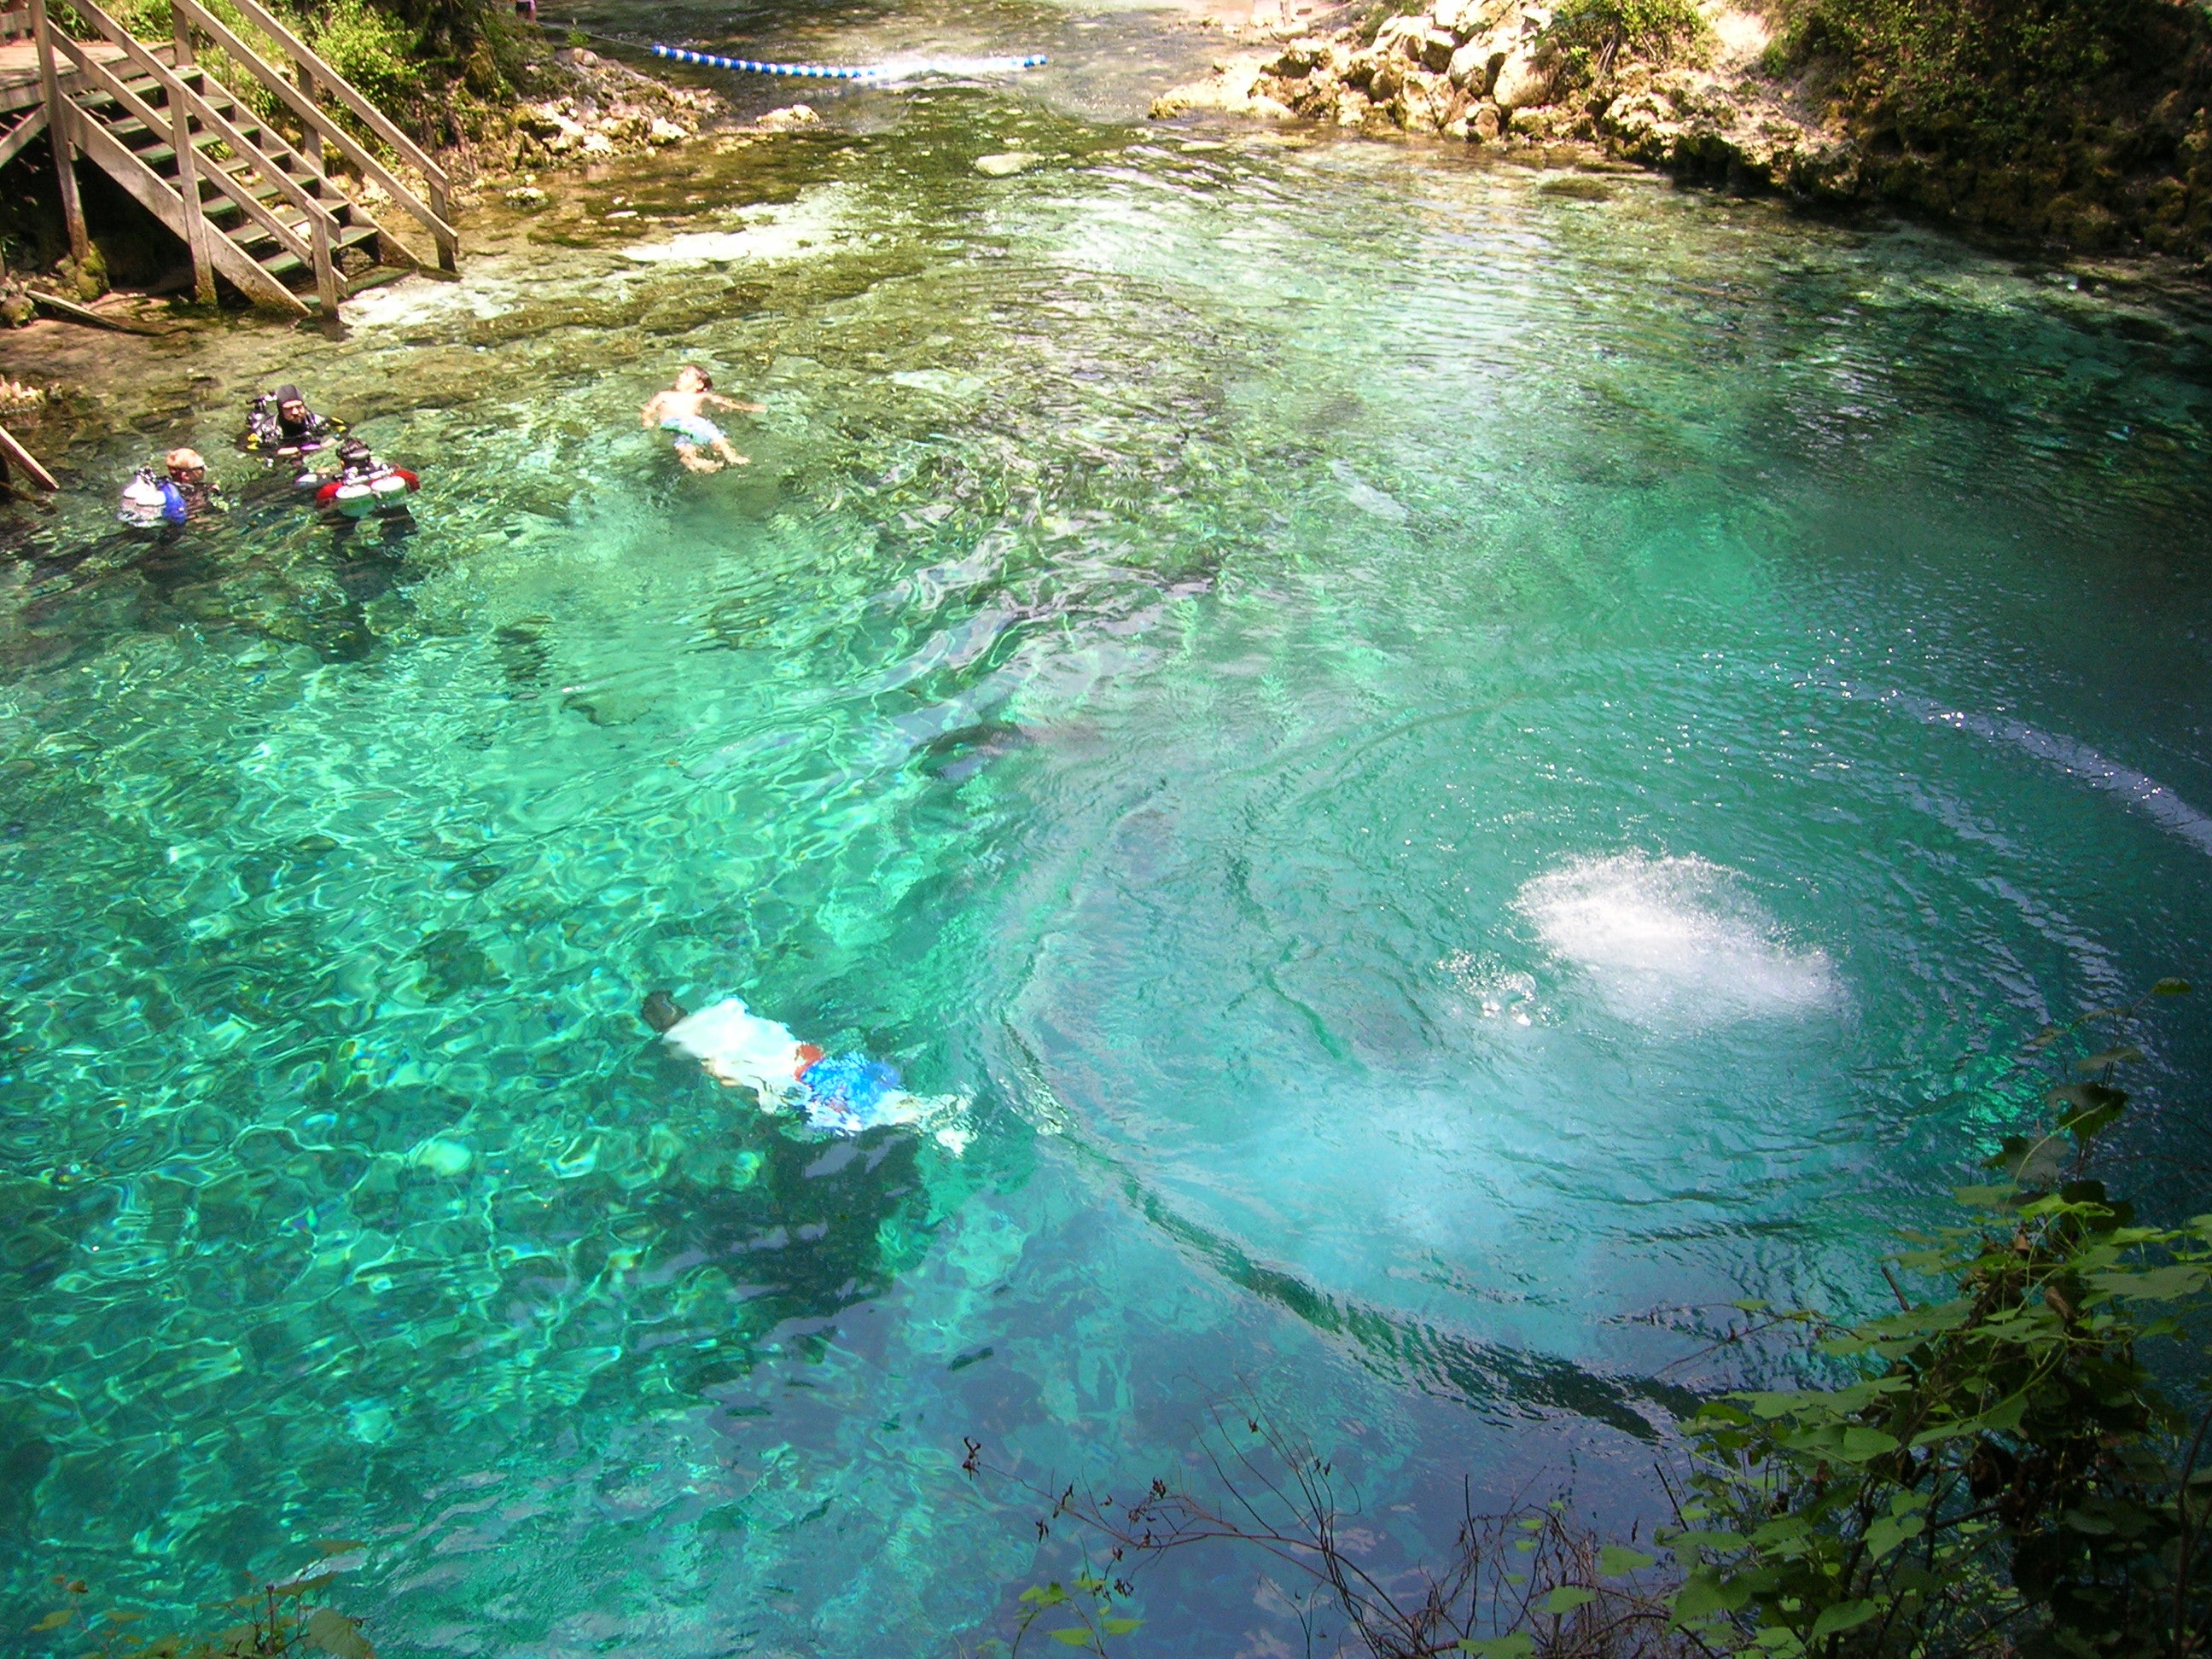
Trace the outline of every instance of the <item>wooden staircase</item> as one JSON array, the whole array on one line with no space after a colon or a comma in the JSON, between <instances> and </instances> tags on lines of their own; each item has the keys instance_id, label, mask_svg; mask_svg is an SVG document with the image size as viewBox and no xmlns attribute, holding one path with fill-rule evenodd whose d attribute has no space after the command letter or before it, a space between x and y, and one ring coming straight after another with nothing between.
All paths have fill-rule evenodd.
<instances>
[{"instance_id":1,"label":"wooden staircase","mask_svg":"<svg viewBox=\"0 0 2212 1659\"><path fill-rule=\"evenodd\" d=\"M51 130L71 242L80 258L89 246L73 164L76 154L88 157L176 235L190 254L198 297L211 303L217 275L256 304L334 320L349 289L346 266L425 267L425 263L331 175L333 154L430 236L441 270L456 270L459 240L450 222L450 180L427 155L255 0L229 0L230 5L292 65L288 76L199 0L172 0L173 40L152 46L134 38L94 0L65 0L95 39L79 40L55 27L43 0L31 0L28 15L40 74L40 106L0 137L0 149L21 149L20 127L35 124ZM203 38L257 82L296 128L296 140L223 85L198 57ZM323 94L426 184L427 203L320 102Z\"/></svg>"}]
</instances>

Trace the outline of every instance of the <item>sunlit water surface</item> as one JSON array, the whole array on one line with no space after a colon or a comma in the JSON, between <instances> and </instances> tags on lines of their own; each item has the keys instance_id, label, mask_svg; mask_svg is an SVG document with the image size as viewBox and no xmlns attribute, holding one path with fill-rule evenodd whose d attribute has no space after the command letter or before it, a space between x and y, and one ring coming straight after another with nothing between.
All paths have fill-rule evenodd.
<instances>
[{"instance_id":1,"label":"sunlit water surface","mask_svg":"<svg viewBox=\"0 0 2212 1659\"><path fill-rule=\"evenodd\" d=\"M1118 68L1025 88L948 88L848 100L823 133L560 187L569 216L485 230L459 286L411 283L364 298L345 343L243 332L203 339L139 434L69 459L96 481L173 441L222 452L240 398L294 374L426 477L412 537L340 541L240 463L234 517L158 553L109 534L104 485L12 526L0 644L0 878L5 884L0 1533L19 1625L65 1569L125 1605L188 1606L333 1535L364 1540L346 1597L393 1653L954 1653L1005 1630L1011 1595L1073 1559L1020 1494L963 1477L963 1437L1042 1481L1181 1471L1210 1401L1249 1394L1335 1452L1402 1546L1449 1528L1462 1471L1490 1498L1562 1479L1632 1508L1692 1337L1667 1310L1746 1294L1864 1303L1872 1246L1921 1217L2038 1092L2013 1058L2034 1028L2192 966L2209 934L2207 320L1896 228L1820 226L1763 204L1399 148L1085 120L1123 96ZM695 1005L733 993L821 1043L891 1057L917 1090L969 1095L974 1140L808 1141L650 1042L635 1007L657 986ZM1146 1579L1145 1651L1272 1655L1302 1640L1245 1561L1218 1555ZM687 478L635 411L686 357L770 412L732 424L750 469ZM2207 1060L2206 1024L2185 1006L2145 1032L2148 1180L2188 1190L2194 1129L2165 1081ZM1020 146L1048 160L1001 180L969 163Z\"/></svg>"}]
</instances>

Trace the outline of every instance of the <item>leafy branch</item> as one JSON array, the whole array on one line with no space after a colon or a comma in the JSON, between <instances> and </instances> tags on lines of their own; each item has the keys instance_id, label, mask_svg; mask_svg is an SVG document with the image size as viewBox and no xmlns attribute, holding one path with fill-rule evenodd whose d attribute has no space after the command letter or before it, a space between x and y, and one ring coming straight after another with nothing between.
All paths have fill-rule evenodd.
<instances>
[{"instance_id":1,"label":"leafy branch","mask_svg":"<svg viewBox=\"0 0 2212 1659\"><path fill-rule=\"evenodd\" d=\"M1788 1334L1837 1386L1737 1391L1710 1401L1683 1422L1681 1464L1662 1471L1675 1517L1645 1548L1601 1543L1564 1504L1482 1518L1466 1508L1442 1564L1389 1573L1362 1562L1345 1520L1358 1508L1326 1456L1253 1413L1217 1409L1201 1441L1206 1478L1188 1488L1157 1480L1135 1501L1020 1485L1049 1504L1038 1535L1064 1521L1109 1542L1115 1571L1196 1545L1235 1542L1297 1577L1343 1621L1339 1638L1378 1659L2197 1659L2212 1650L2212 1399L2208 1401L2206 1332L2212 1324L2212 1215L2172 1227L2147 1227L2091 1173L2097 1152L2130 1102L2117 1077L2144 1057L2130 1042L2110 1042L2072 1061L2043 1094L2050 1121L2004 1140L1988 1164L2002 1179L1957 1192L1973 1222L1905 1239L1910 1248L1880 1263L1897 1310L1856 1322L1747 1301L1703 1353ZM2039 1032L2027 1048L2044 1057L2191 988L2166 979L2141 998ZM1103 1655L1105 1626L1089 1621L1054 1636ZM1911 1296L1898 1272L1942 1287L1932 1298ZM995 1478L971 1440L963 1469Z\"/></svg>"}]
</instances>

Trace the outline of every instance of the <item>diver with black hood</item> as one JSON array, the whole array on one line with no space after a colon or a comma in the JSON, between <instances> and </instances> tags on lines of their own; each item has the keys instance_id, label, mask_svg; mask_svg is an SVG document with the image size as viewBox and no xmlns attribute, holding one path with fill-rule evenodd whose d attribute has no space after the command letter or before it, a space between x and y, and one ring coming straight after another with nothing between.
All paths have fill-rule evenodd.
<instances>
[{"instance_id":1,"label":"diver with black hood","mask_svg":"<svg viewBox=\"0 0 2212 1659\"><path fill-rule=\"evenodd\" d=\"M332 446L348 428L343 420L317 413L309 407L297 386L288 383L256 398L249 411L247 429L241 445L246 450L275 456L305 456Z\"/></svg>"}]
</instances>

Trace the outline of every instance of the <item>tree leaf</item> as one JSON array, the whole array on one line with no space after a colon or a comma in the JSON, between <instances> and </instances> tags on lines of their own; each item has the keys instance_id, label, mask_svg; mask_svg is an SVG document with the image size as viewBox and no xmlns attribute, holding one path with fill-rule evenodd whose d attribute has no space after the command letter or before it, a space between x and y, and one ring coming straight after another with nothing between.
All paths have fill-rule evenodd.
<instances>
[{"instance_id":1,"label":"tree leaf","mask_svg":"<svg viewBox=\"0 0 2212 1659\"><path fill-rule=\"evenodd\" d=\"M327 1607L316 1608L307 1621L306 1638L310 1645L336 1659L374 1659L374 1650L356 1621Z\"/></svg>"},{"instance_id":2,"label":"tree leaf","mask_svg":"<svg viewBox=\"0 0 2212 1659\"><path fill-rule=\"evenodd\" d=\"M2055 1134L2035 1137L2004 1136L1998 1152L1985 1161L1985 1166L2004 1171L2024 1188L2046 1188L2064 1169L2068 1156L2066 1148Z\"/></svg>"},{"instance_id":3,"label":"tree leaf","mask_svg":"<svg viewBox=\"0 0 2212 1659\"><path fill-rule=\"evenodd\" d=\"M1842 1438L1841 1455L1850 1462L1863 1462L1897 1449L1900 1443L1896 1437L1880 1430L1863 1425L1856 1425L1844 1430Z\"/></svg>"},{"instance_id":4,"label":"tree leaf","mask_svg":"<svg viewBox=\"0 0 2212 1659\"><path fill-rule=\"evenodd\" d=\"M2148 1300L2174 1300L2202 1291L2208 1277L2204 1267L2184 1263L2148 1269L2106 1271L2094 1275L2095 1288L2105 1295Z\"/></svg>"},{"instance_id":5,"label":"tree leaf","mask_svg":"<svg viewBox=\"0 0 2212 1659\"><path fill-rule=\"evenodd\" d=\"M1600 1550L1599 1571L1607 1576L1620 1576L1640 1571L1655 1564L1656 1557L1634 1549L1615 1545L1606 1545Z\"/></svg>"},{"instance_id":6,"label":"tree leaf","mask_svg":"<svg viewBox=\"0 0 2212 1659\"><path fill-rule=\"evenodd\" d=\"M1733 1612L1741 1607L1749 1599L1749 1586L1731 1581L1723 1581L1717 1573L1707 1569L1694 1572L1672 1599L1671 1611L1678 1622L1704 1617L1717 1613Z\"/></svg>"},{"instance_id":7,"label":"tree leaf","mask_svg":"<svg viewBox=\"0 0 2212 1659\"><path fill-rule=\"evenodd\" d=\"M2142 1061L2144 1058L2143 1052L2131 1045L2120 1045L2075 1060L2074 1069L2081 1073L2091 1073L2112 1065Z\"/></svg>"},{"instance_id":8,"label":"tree leaf","mask_svg":"<svg viewBox=\"0 0 2212 1659\"><path fill-rule=\"evenodd\" d=\"M1835 1603L1821 1612L1810 1632L1808 1640L1816 1642L1826 1637L1851 1629L1874 1617L1881 1609L1881 1603L1872 1599Z\"/></svg>"},{"instance_id":9,"label":"tree leaf","mask_svg":"<svg viewBox=\"0 0 2212 1659\"><path fill-rule=\"evenodd\" d=\"M42 1632L56 1629L68 1623L73 1616L73 1610L65 1608L50 1613L31 1628L35 1632Z\"/></svg>"},{"instance_id":10,"label":"tree leaf","mask_svg":"<svg viewBox=\"0 0 2212 1659\"><path fill-rule=\"evenodd\" d=\"M1596 1591L1578 1586L1560 1586L1553 1589L1541 1604L1541 1612L1556 1616L1570 1613L1596 1600Z\"/></svg>"},{"instance_id":11,"label":"tree leaf","mask_svg":"<svg viewBox=\"0 0 2212 1659\"><path fill-rule=\"evenodd\" d=\"M2185 979L2170 978L2162 978L2154 983L2152 989L2154 994L2170 996L2188 994L2192 988Z\"/></svg>"},{"instance_id":12,"label":"tree leaf","mask_svg":"<svg viewBox=\"0 0 2212 1659\"><path fill-rule=\"evenodd\" d=\"M1514 1632L1500 1637L1486 1638L1462 1638L1457 1644L1462 1650L1482 1659L1526 1659L1534 1652L1535 1644L1533 1638L1525 1632Z\"/></svg>"},{"instance_id":13,"label":"tree leaf","mask_svg":"<svg viewBox=\"0 0 2212 1659\"><path fill-rule=\"evenodd\" d=\"M1144 1621L1139 1619L1125 1617L1107 1617L1101 1620L1101 1627L1108 1634L1116 1636L1127 1635L1143 1626Z\"/></svg>"},{"instance_id":14,"label":"tree leaf","mask_svg":"<svg viewBox=\"0 0 2212 1659\"><path fill-rule=\"evenodd\" d=\"M1086 1628L1077 1626L1054 1630L1049 1633L1053 1639L1073 1647L1086 1646L1091 1644L1091 1634Z\"/></svg>"},{"instance_id":15,"label":"tree leaf","mask_svg":"<svg viewBox=\"0 0 2212 1659\"><path fill-rule=\"evenodd\" d=\"M1865 1534L1869 1552L1874 1559L1878 1561L1906 1540L1918 1536L1924 1531L1924 1522L1917 1516L1905 1517L1881 1516L1869 1525Z\"/></svg>"}]
</instances>

